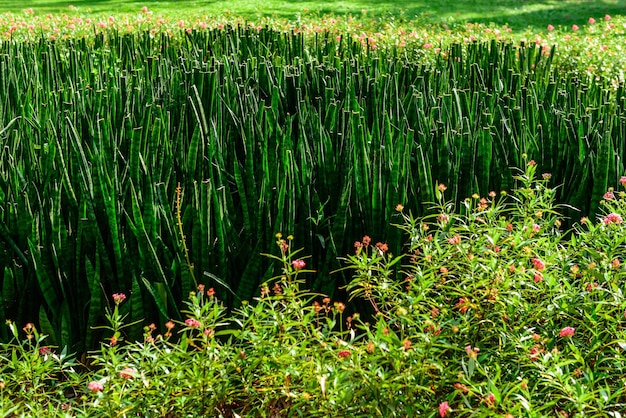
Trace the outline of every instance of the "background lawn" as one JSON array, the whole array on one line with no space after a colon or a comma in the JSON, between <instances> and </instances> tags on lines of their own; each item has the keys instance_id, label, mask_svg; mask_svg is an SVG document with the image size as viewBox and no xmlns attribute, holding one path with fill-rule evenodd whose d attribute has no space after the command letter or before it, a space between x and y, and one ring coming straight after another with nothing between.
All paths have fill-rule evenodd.
<instances>
[{"instance_id":1,"label":"background lawn","mask_svg":"<svg viewBox=\"0 0 626 418\"><path fill-rule=\"evenodd\" d=\"M228 13L253 19L260 16L277 16L291 19L308 12L326 14L330 13L359 15L365 10L370 17L388 17L413 19L419 17L431 22L455 23L469 21L483 23L509 24L513 29L544 28L549 24L562 25L582 24L590 17L600 18L606 14L615 15L623 15L626 10L626 0L547 0L543 1L517 0L443 0L349 1L304 1L294 2L282 0L229 0L203 1L199 0L173 1L78 0L74 1L35 0L25 2L21 0L0 0L0 11L9 11L17 13L31 6L37 13L48 13L71 12L68 8L71 3L82 14L90 11L96 14L134 12L145 6L156 12L172 14L193 13L214 15Z\"/></svg>"}]
</instances>

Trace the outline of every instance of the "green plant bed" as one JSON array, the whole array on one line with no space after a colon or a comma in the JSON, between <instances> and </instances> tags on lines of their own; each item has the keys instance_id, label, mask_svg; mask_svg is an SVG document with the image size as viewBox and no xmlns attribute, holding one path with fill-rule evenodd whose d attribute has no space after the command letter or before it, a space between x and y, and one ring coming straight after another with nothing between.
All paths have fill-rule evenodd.
<instances>
[{"instance_id":1,"label":"green plant bed","mask_svg":"<svg viewBox=\"0 0 626 418\"><path fill-rule=\"evenodd\" d=\"M624 277L626 193L609 189L602 200L603 214L597 221L584 219L570 231L563 231L554 189L548 187L551 178L532 160L516 178L516 191L510 195L495 193L468 198L460 209L446 199L446 185L437 184L433 215L417 219L398 205L396 222L409 238L402 256L391 255L385 243L375 243L368 235L355 243L355 252L343 260L353 278L347 289L352 302L362 301L364 308L358 313L346 307L347 300L334 300L306 290L302 278L311 273L307 268L308 258L294 245L298 238L278 236L273 257L283 269L280 275L262 284L259 298L227 314L213 291L202 286L190 294L185 320L167 322L161 335L153 326L145 327L143 342L126 342L127 317L120 310L128 302L123 294L113 294L105 340L86 362L91 371L77 374L72 360L47 342L30 323L21 331L14 323L8 323L15 340L2 346L0 409L18 416L393 416L477 416L481 417L612 416L624 410L624 368L626 360Z\"/></svg>"},{"instance_id":2,"label":"green plant bed","mask_svg":"<svg viewBox=\"0 0 626 418\"><path fill-rule=\"evenodd\" d=\"M233 25L151 21L138 28L116 19L71 28L52 18L50 32L32 34L22 23L0 46L0 274L2 297L0 321L33 322L56 344L76 353L91 350L99 339L107 295L121 292L130 295L121 312L130 318L129 338L141 339L143 325L181 318L179 311L187 293L201 283L213 288L230 309L258 295L258 285L275 275L274 267L263 257L276 231L289 231L299 237L317 274L307 276L307 285L315 291L332 295L350 281L336 260L365 232L378 237L396 254L404 244L400 231L389 226L399 202L419 216L429 213L425 202L434 201L433 181L447 184L450 198L457 203L476 193L511 189L513 182L511 167L520 165L524 152L552 173L558 200L594 217L605 189L625 172L622 156L626 147L626 100L621 78L595 76L579 68L583 61L566 66L556 47L502 41L493 30L488 42L451 38L440 46L425 43L427 34L404 32L401 39L374 34L356 35L353 22L328 22L327 28L292 26L287 30L243 24ZM610 20L587 29L618 39ZM567 223L575 222L582 214L566 208ZM10 335L0 328L0 338L6 342Z\"/></svg>"}]
</instances>

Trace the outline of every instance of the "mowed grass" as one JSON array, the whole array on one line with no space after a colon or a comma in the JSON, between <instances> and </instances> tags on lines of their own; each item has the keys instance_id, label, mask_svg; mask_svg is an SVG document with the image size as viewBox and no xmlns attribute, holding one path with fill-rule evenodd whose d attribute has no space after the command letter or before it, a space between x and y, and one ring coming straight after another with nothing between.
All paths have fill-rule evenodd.
<instances>
[{"instance_id":1,"label":"mowed grass","mask_svg":"<svg viewBox=\"0 0 626 418\"><path fill-rule=\"evenodd\" d=\"M20 0L0 0L0 12L20 13L27 8L33 8L37 14L58 13L84 13L102 14L135 13L145 6L155 12L176 15L200 14L213 16L227 14L244 17L251 20L266 16L294 19L303 14L342 14L361 15L365 13L373 18L402 19L410 20L418 18L430 23L446 23L450 24L468 22L506 24L517 30L545 28L548 24L569 26L586 22L589 17L599 18L605 15L622 15L626 13L626 0L547 0L543 1L519 0L413 0L379 1L356 0L326 1L248 0L226 0L206 1L198 0L174 1L77 0L73 1L33 0L25 2Z\"/></svg>"}]
</instances>

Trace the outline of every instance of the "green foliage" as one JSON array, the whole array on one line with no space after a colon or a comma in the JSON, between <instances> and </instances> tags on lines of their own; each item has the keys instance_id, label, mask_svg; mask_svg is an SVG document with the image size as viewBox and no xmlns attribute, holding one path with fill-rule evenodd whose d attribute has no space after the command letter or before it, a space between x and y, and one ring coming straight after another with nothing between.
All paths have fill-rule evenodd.
<instances>
[{"instance_id":1,"label":"green foliage","mask_svg":"<svg viewBox=\"0 0 626 418\"><path fill-rule=\"evenodd\" d=\"M231 308L254 296L258 285L274 275L273 266L260 255L277 231L293 231L300 239L318 275L308 277L307 287L328 295L347 282L346 276L329 274L338 269L337 256L347 253L353 238L368 232L386 242L393 253L399 252L402 242L400 231L388 226L399 202L419 216L428 212L420 203L433 200L432 181L444 182L457 202L475 193L509 189L514 181L510 170L526 152L561 185L556 198L595 216L595 203L624 169L619 151L624 147L624 87L586 81L578 75L552 68L553 55L538 47L500 43L455 44L428 63L418 48L404 54L397 48L334 38L239 26L188 32L175 37L139 32L124 34L112 31L85 38L1 43L0 86L0 257L3 303L0 315L17 323L36 322L54 344L74 352L88 351L102 335L93 327L104 323L104 294L123 292L131 295L124 309L132 323L130 339L141 339L142 324L180 318L181 300L200 283L210 285Z\"/></svg>"},{"instance_id":2,"label":"green foliage","mask_svg":"<svg viewBox=\"0 0 626 418\"><path fill-rule=\"evenodd\" d=\"M292 237L277 236L277 250L267 255L278 263L279 275L262 284L259 296L229 313L212 290L201 285L189 295L184 321L167 321L161 334L154 325L146 326L141 342L125 342L128 315L123 313L131 300L120 294L113 295L114 308L107 310L107 341L89 355L89 372L76 373L69 358L44 345L44 338L30 323L21 334L13 322L8 325L15 340L2 346L0 404L4 413L44 416L131 416L153 414L161 416L435 416L452 412L449 416L606 416L624 410L623 368L626 364L624 327L626 302L623 292L626 193L611 191L603 197L603 215L597 223L584 219L570 231L561 231L562 220L548 174L538 179L534 160L515 176L515 193L470 197L458 209L446 196L446 186L438 183L432 216L415 217L398 206L398 225L409 237L404 255L392 256L384 243L373 244L369 236L356 243L356 252L346 258L346 268L354 273L348 290L352 299L372 309L356 312L342 302L308 290L302 277L311 274Z\"/></svg>"}]
</instances>

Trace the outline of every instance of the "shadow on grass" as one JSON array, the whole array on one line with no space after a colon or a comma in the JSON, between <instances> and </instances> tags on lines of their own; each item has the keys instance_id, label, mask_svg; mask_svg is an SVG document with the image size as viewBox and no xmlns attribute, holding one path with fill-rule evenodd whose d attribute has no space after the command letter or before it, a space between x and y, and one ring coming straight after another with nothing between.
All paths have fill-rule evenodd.
<instances>
[{"instance_id":1,"label":"shadow on grass","mask_svg":"<svg viewBox=\"0 0 626 418\"><path fill-rule=\"evenodd\" d=\"M452 1L442 0L420 1L401 0L397 1L369 1L365 0L351 3L339 2L353 6L344 12L355 14L360 14L361 10L368 10L368 16L389 16L404 17L408 20L419 17L424 21L434 23L462 23L471 22L487 24L493 23L499 25L507 24L517 30L523 30L529 28L544 30L548 24L570 26L574 24L583 25L591 16L599 21L607 14L612 16L621 15L626 15L626 0L547 0L543 1L521 0L504 0L486 1L466 0ZM325 11L333 10L325 6Z\"/></svg>"},{"instance_id":2,"label":"shadow on grass","mask_svg":"<svg viewBox=\"0 0 626 418\"><path fill-rule=\"evenodd\" d=\"M94 13L139 12L142 6L146 6L157 12L175 15L182 12L188 14L195 11L212 15L223 13L228 10L234 15L239 15L250 18L261 16L274 16L291 19L306 11L321 14L349 14L362 17L362 11L366 9L368 17L382 19L389 18L410 20L419 17L421 21L433 23L460 23L471 22L502 25L507 24L518 31L528 28L543 30L548 24L570 26L574 24L583 25L590 16L599 21L606 14L613 15L626 14L626 0L545 0L541 1L525 0L420 0L416 1L406 0L332 0L328 1L310 0L291 2L284 0L216 0L212 1L198 0L151 0L147 1L97 0L55 1L33 0L27 3L39 13L71 13L68 7L71 3L77 7L80 13L90 11ZM0 0L0 12L8 10L18 12L26 8L23 0Z\"/></svg>"}]
</instances>

